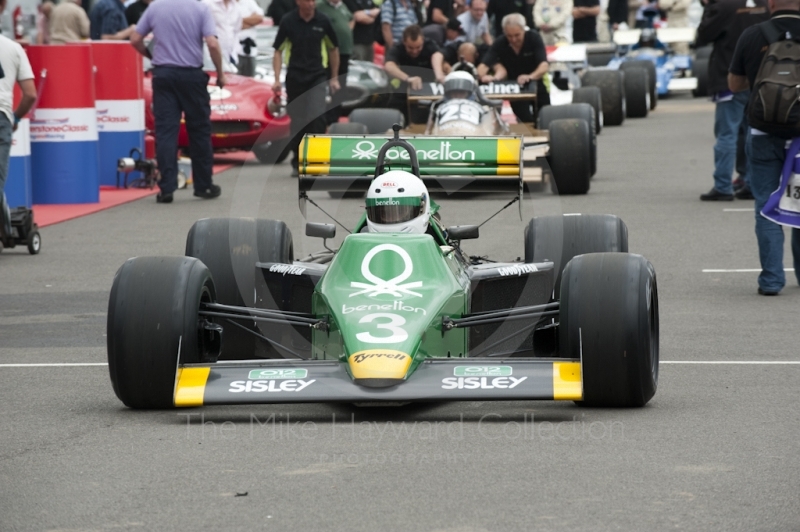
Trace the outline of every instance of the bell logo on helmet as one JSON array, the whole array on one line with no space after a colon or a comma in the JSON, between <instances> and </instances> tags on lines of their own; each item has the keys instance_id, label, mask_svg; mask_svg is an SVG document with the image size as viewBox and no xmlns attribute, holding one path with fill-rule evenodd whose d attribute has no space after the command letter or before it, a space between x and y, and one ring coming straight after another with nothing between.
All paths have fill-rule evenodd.
<instances>
[{"instance_id":1,"label":"bell logo on helmet","mask_svg":"<svg viewBox=\"0 0 800 532\"><path fill-rule=\"evenodd\" d=\"M413 274L413 263L410 256L406 250L394 244L382 244L372 248L364 257L361 267L362 276L373 284L351 281L351 287L362 289L349 295L351 297L365 294L370 297L374 297L380 294L388 294L398 298L404 295L423 297L418 293L409 289L422 287L422 281L417 281L401 284ZM390 251L400 256L404 263L404 270L397 276L388 280L382 279L371 272L370 265L375 256L382 251Z\"/></svg>"}]
</instances>

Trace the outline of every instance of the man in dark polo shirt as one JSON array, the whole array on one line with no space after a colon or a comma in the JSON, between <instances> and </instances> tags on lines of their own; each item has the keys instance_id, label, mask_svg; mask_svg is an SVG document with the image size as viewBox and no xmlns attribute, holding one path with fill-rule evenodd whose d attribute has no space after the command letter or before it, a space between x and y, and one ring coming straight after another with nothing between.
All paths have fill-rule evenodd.
<instances>
[{"instance_id":1,"label":"man in dark polo shirt","mask_svg":"<svg viewBox=\"0 0 800 532\"><path fill-rule=\"evenodd\" d=\"M777 295L786 284L783 262L784 238L783 227L767 219L760 214L771 194L779 187L785 157L787 140L751 128L746 147L746 154L750 164L750 187L755 200L755 228L762 270L758 278L758 293L767 296ZM769 43L761 27L762 24L771 24L782 35L790 34L794 39L800 37L800 0L769 0L769 6L772 13L770 21L750 27L744 31L735 48L728 76L729 89L735 93L746 91L752 87ZM800 284L800 229L791 229L795 276Z\"/></svg>"},{"instance_id":2,"label":"man in dark polo shirt","mask_svg":"<svg viewBox=\"0 0 800 532\"><path fill-rule=\"evenodd\" d=\"M286 89L288 106L287 110L291 118L292 137L289 146L295 153L292 161L293 175L297 175L300 141L306 133L324 133L326 129L325 119L326 103L326 80L332 94L340 89L337 75L340 61L337 36L329 19L316 11L315 0L296 0L297 10L289 12L282 18L274 44L273 68L275 77L273 91L279 95L283 87L280 78L284 54L287 62Z\"/></svg>"},{"instance_id":3,"label":"man in dark polo shirt","mask_svg":"<svg viewBox=\"0 0 800 532\"><path fill-rule=\"evenodd\" d=\"M426 25L437 24L444 26L446 25L449 19L453 18L453 4L452 0L431 0L428 6L427 10Z\"/></svg>"},{"instance_id":4,"label":"man in dark polo shirt","mask_svg":"<svg viewBox=\"0 0 800 532\"><path fill-rule=\"evenodd\" d=\"M515 13L506 16L502 21L503 35L494 42L478 67L478 73L482 83L505 80L516 80L518 84L524 87L534 81L537 86L537 108L549 103L549 94L542 80L549 70L545 46L540 35L534 30L526 30L525 18L520 14ZM535 123L536 114L529 101L511 102L512 109L520 122ZM494 74L488 74L491 68Z\"/></svg>"},{"instance_id":5,"label":"man in dark polo shirt","mask_svg":"<svg viewBox=\"0 0 800 532\"><path fill-rule=\"evenodd\" d=\"M353 41L353 51L351 59L372 62L374 57L373 48L376 32L376 24L380 26L380 8L376 6L373 0L343 0L346 5L352 13L354 18L355 24L352 31Z\"/></svg>"},{"instance_id":6,"label":"man in dark polo shirt","mask_svg":"<svg viewBox=\"0 0 800 532\"><path fill-rule=\"evenodd\" d=\"M205 41L217 72L216 85L221 88L226 84L220 45L217 39L214 19L208 6L195 0L160 0L155 2L144 12L131 36L131 43L138 52L152 60L153 113L155 118L156 155L160 174L158 203L171 203L177 186L177 145L180 122L183 115L190 142L194 195L206 199L218 197L222 190L212 182L213 150L211 140L210 104L208 89L209 76L203 71L203 42ZM152 56L144 44L143 38L152 32L156 43Z\"/></svg>"},{"instance_id":7,"label":"man in dark polo shirt","mask_svg":"<svg viewBox=\"0 0 800 532\"><path fill-rule=\"evenodd\" d=\"M573 7L572 11L573 21L573 42L577 43L592 42L597 42L598 38L596 29L597 25L597 17L600 13L601 9L599 0L573 0Z\"/></svg>"},{"instance_id":8,"label":"man in dark polo shirt","mask_svg":"<svg viewBox=\"0 0 800 532\"><path fill-rule=\"evenodd\" d=\"M443 62L443 56L436 44L423 36L420 26L413 24L404 30L402 36L402 42L394 45L386 54L384 68L387 74L393 79L392 83L397 89L396 93L395 106L407 115L407 91L409 87L414 90L418 90L422 88L424 82L438 81L442 83L444 79ZM414 122L419 122L419 116L414 116Z\"/></svg>"}]
</instances>

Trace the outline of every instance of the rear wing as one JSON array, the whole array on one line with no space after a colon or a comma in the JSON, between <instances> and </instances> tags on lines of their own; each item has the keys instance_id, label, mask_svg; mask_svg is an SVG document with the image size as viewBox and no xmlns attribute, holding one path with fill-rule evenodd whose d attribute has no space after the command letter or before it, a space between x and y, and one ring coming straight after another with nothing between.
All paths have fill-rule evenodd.
<instances>
[{"instance_id":1,"label":"rear wing","mask_svg":"<svg viewBox=\"0 0 800 532\"><path fill-rule=\"evenodd\" d=\"M366 191L376 174L389 169L403 169L418 174L430 192L520 192L522 188L523 162L523 136L487 137L453 137L409 136L399 140L396 129L395 139L361 135L306 135L300 145L299 176L299 189L301 199L307 191ZM407 151L407 147L414 151L413 156Z\"/></svg>"},{"instance_id":2,"label":"rear wing","mask_svg":"<svg viewBox=\"0 0 800 532\"><path fill-rule=\"evenodd\" d=\"M685 28L660 28L656 30L656 34L659 41L665 44L669 44L685 42L693 42L695 38L696 29L687 27ZM619 45L632 45L638 43L641 35L641 29L632 29L630 30L618 30L614 32L613 41Z\"/></svg>"},{"instance_id":3,"label":"rear wing","mask_svg":"<svg viewBox=\"0 0 800 532\"><path fill-rule=\"evenodd\" d=\"M515 81L497 81L483 85L479 85L479 89L486 98L496 100L525 101L536 100L536 95L535 87L532 91L529 87L522 87ZM422 89L418 90L409 89L408 94L408 98L409 102L420 101L436 101L444 98L444 88L442 84L437 82L428 82L423 84Z\"/></svg>"}]
</instances>

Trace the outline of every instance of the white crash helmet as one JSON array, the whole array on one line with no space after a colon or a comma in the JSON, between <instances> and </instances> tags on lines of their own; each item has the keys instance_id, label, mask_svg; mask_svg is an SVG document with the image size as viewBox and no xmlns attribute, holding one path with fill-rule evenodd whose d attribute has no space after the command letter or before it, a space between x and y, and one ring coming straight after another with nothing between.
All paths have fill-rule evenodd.
<instances>
[{"instance_id":1,"label":"white crash helmet","mask_svg":"<svg viewBox=\"0 0 800 532\"><path fill-rule=\"evenodd\" d=\"M375 178L372 182L366 198L367 224L369 232L390 232L416 234L422 234L426 232L428 226L430 213L430 201L427 189L421 179L408 171L400 170L392 170Z\"/></svg>"},{"instance_id":2,"label":"white crash helmet","mask_svg":"<svg viewBox=\"0 0 800 532\"><path fill-rule=\"evenodd\" d=\"M466 92L468 97L473 95L476 87L475 79L470 73L463 71L454 71L447 75L444 82L444 91L445 97L451 98L451 92L460 91Z\"/></svg>"}]
</instances>

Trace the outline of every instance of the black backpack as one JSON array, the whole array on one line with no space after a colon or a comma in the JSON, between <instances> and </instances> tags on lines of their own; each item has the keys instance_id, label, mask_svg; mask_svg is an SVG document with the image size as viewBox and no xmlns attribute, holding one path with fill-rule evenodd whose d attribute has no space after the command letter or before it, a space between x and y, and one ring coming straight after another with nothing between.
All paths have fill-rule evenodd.
<instances>
[{"instance_id":1,"label":"black backpack","mask_svg":"<svg viewBox=\"0 0 800 532\"><path fill-rule=\"evenodd\" d=\"M748 120L751 127L781 138L788 138L800 137L800 36L794 37L788 32L782 33L770 20L759 24L759 28L770 44L762 60L751 91L748 109Z\"/></svg>"}]
</instances>

